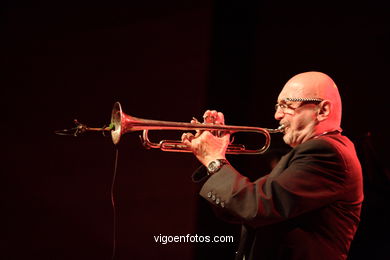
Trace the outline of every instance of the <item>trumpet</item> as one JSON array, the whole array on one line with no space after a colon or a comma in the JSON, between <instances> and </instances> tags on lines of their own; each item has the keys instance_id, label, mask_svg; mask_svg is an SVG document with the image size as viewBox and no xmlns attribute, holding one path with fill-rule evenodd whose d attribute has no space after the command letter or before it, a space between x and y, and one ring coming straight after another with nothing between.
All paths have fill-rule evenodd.
<instances>
[{"instance_id":1,"label":"trumpet","mask_svg":"<svg viewBox=\"0 0 390 260\"><path fill-rule=\"evenodd\" d=\"M120 103L116 102L113 107L111 115L111 122L110 126L101 128L91 128L79 123L75 120L77 127L70 130L66 130L56 131L57 134L64 135L68 135L72 131L74 136L76 136L87 131L102 131L103 133L110 130L113 143L118 144L123 134L138 131L143 131L142 135L140 135L141 141L144 147L148 149L158 149L169 152L192 152L190 148L179 140L162 140L157 143L150 141L148 134L150 130L173 130L186 131L190 130L201 131L210 131L227 132L231 134L242 132L248 132L262 134L264 135L265 139L264 145L257 149L248 149L242 144L229 144L226 151L227 154L262 154L269 148L271 139L270 136L271 133L279 133L283 132L284 126L282 125L276 129L242 126L204 124L198 123L198 124L179 122L164 121L145 119L135 117L125 114L122 110Z\"/></svg>"},{"instance_id":2,"label":"trumpet","mask_svg":"<svg viewBox=\"0 0 390 260\"><path fill-rule=\"evenodd\" d=\"M114 144L118 144L122 135L128 132L143 131L143 133L140 137L143 144L146 148L152 148L159 149L163 151L174 152L192 152L190 148L179 140L162 140L158 143L150 142L148 135L148 130L178 130L185 131L189 130L208 131L219 131L228 132L232 134L239 132L252 132L262 134L265 136L265 143L261 148L255 149L247 149L243 144L229 144L226 151L227 154L262 154L270 147L270 133L276 133L283 132L283 125L276 129L260 128L256 127L223 125L197 124L178 122L163 121L137 118L126 114L122 111L120 103L116 102L113 107L111 119L111 125L113 128L111 132L112 139Z\"/></svg>"}]
</instances>

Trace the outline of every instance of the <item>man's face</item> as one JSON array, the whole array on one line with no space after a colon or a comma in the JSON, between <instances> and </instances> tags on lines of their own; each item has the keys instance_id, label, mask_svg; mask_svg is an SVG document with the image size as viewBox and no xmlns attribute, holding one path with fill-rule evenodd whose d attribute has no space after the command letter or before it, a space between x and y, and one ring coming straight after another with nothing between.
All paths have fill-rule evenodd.
<instances>
[{"instance_id":1,"label":"man's face","mask_svg":"<svg viewBox=\"0 0 390 260\"><path fill-rule=\"evenodd\" d=\"M316 117L317 115L317 104L308 102L296 101L288 101L287 98L296 97L296 93L290 93L290 91L282 91L278 99L278 105L276 106L275 119L285 126L283 140L284 138L285 143L293 147L298 145L304 142L312 137L315 133L315 128L318 122Z\"/></svg>"},{"instance_id":2,"label":"man's face","mask_svg":"<svg viewBox=\"0 0 390 260\"><path fill-rule=\"evenodd\" d=\"M285 125L285 134L283 138L286 143L293 147L298 145L310 139L319 134L331 131L340 130L341 110L341 102L337 87L331 78L325 74L318 72L306 72L295 75L287 82L278 97L275 115L275 119L280 121L280 124Z\"/></svg>"}]
</instances>

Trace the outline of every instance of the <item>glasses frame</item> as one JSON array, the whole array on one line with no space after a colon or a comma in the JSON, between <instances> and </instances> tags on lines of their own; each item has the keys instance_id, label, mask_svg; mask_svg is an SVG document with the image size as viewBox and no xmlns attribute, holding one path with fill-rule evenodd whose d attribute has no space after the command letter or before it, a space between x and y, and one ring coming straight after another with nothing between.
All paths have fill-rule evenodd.
<instances>
[{"instance_id":1,"label":"glasses frame","mask_svg":"<svg viewBox=\"0 0 390 260\"><path fill-rule=\"evenodd\" d=\"M291 107L290 104L283 103L279 103L275 104L275 111L278 111L279 107L283 114L289 114L293 115L296 109L306 104L317 104L321 103L324 99L318 98L286 98L282 100L284 101L291 102L301 102L301 104L299 106L295 107ZM286 111L290 108L291 112Z\"/></svg>"}]
</instances>

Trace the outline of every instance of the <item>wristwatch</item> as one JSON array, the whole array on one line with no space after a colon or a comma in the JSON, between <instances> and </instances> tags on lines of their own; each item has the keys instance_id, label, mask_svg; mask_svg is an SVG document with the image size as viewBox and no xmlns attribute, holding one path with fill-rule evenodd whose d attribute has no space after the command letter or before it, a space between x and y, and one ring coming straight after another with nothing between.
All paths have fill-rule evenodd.
<instances>
[{"instance_id":1,"label":"wristwatch","mask_svg":"<svg viewBox=\"0 0 390 260\"><path fill-rule=\"evenodd\" d=\"M225 159L217 159L210 162L207 167L208 174L211 175L217 172L221 169L223 165L228 164L230 163Z\"/></svg>"}]
</instances>

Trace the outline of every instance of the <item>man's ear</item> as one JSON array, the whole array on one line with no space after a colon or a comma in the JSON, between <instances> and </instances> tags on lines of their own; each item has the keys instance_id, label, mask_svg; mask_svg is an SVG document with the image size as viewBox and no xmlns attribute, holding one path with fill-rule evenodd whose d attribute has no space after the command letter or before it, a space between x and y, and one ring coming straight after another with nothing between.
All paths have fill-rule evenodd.
<instances>
[{"instance_id":1,"label":"man's ear","mask_svg":"<svg viewBox=\"0 0 390 260\"><path fill-rule=\"evenodd\" d=\"M331 107L331 102L327 100L323 100L318 106L317 116L317 120L320 122L326 120L329 116L331 112L332 106Z\"/></svg>"}]
</instances>

